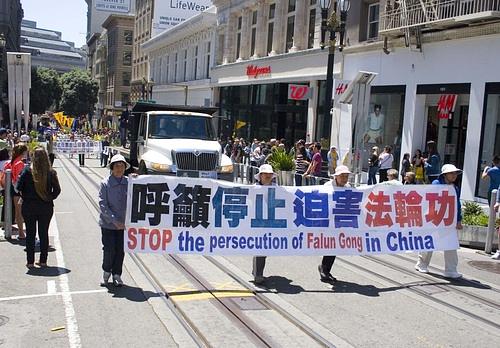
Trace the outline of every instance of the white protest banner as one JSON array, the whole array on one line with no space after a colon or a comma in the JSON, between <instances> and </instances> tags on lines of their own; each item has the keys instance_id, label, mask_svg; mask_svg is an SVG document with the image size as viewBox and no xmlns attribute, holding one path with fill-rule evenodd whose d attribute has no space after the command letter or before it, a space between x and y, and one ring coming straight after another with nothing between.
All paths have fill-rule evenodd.
<instances>
[{"instance_id":1,"label":"white protest banner","mask_svg":"<svg viewBox=\"0 0 500 348\"><path fill-rule=\"evenodd\" d=\"M54 152L62 154L98 154L102 152L102 144L100 141L86 140L58 140L54 142Z\"/></svg>"},{"instance_id":2,"label":"white protest banner","mask_svg":"<svg viewBox=\"0 0 500 348\"><path fill-rule=\"evenodd\" d=\"M132 253L144 252L149 253L224 255L357 255L457 249L458 243L456 230L457 210L457 199L454 187L447 185L422 185L404 186L378 185L359 190L352 188L334 188L330 186L309 186L295 187L238 185L222 181L145 175L129 179L126 217L125 250Z\"/></svg>"}]
</instances>

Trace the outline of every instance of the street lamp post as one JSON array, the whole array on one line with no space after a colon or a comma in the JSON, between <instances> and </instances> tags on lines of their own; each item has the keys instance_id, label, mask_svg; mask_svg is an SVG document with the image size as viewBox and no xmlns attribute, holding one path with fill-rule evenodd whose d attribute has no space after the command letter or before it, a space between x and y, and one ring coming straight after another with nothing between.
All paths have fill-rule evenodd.
<instances>
[{"instance_id":1,"label":"street lamp post","mask_svg":"<svg viewBox=\"0 0 500 348\"><path fill-rule=\"evenodd\" d=\"M328 14L331 4L331 0L320 0L321 13L322 17L321 34L321 42L320 46L323 50L327 44L328 46L328 56L326 80L326 87L324 105L324 122L322 125L321 129L329 135L331 130L331 119L333 84L333 73L336 41L338 32L340 37L339 46L339 51L342 51L343 47L346 28L347 14L350 8L350 0L341 0L334 2L334 9L329 18ZM337 10L340 9L340 24L337 18ZM328 42L325 41L327 31L328 33ZM317 127L317 132L320 132L320 127Z\"/></svg>"}]
</instances>

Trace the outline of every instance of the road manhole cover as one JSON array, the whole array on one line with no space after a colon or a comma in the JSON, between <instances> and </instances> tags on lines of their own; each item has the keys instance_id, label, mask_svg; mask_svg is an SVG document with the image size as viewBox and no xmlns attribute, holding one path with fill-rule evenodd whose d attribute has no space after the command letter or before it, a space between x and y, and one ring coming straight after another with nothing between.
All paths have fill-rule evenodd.
<instances>
[{"instance_id":1,"label":"road manhole cover","mask_svg":"<svg viewBox=\"0 0 500 348\"><path fill-rule=\"evenodd\" d=\"M469 261L468 264L477 269L494 273L500 274L500 262L490 261Z\"/></svg>"},{"instance_id":2,"label":"road manhole cover","mask_svg":"<svg viewBox=\"0 0 500 348\"><path fill-rule=\"evenodd\" d=\"M2 326L6 324L9 320L9 318L5 316L0 315L0 326Z\"/></svg>"}]
</instances>

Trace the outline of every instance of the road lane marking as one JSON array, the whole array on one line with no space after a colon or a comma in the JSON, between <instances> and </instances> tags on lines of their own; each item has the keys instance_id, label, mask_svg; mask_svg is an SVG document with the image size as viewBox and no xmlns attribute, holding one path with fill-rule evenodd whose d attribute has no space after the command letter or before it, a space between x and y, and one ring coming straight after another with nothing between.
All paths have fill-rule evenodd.
<instances>
[{"instance_id":1,"label":"road lane marking","mask_svg":"<svg viewBox=\"0 0 500 348\"><path fill-rule=\"evenodd\" d=\"M70 291L68 275L65 273L58 275L59 281L59 285L64 306L66 320L66 324L69 342L69 346L72 348L80 348L82 345L80 336L78 330L78 326L76 318L75 311L72 301L72 296ZM61 243L59 237L59 233L55 216L53 216L49 228L49 232L53 237L53 241L55 249L56 258L58 267L62 268L66 268Z\"/></svg>"},{"instance_id":2,"label":"road lane marking","mask_svg":"<svg viewBox=\"0 0 500 348\"><path fill-rule=\"evenodd\" d=\"M8 297L0 298L0 302L14 301L26 299L49 297L62 296L63 292L56 292L51 294L49 293L38 294L28 295L24 295ZM69 293L72 295L87 294L91 294L107 292L109 291L106 289L98 289L96 290L91 290L75 291Z\"/></svg>"},{"instance_id":3,"label":"road lane marking","mask_svg":"<svg viewBox=\"0 0 500 348\"><path fill-rule=\"evenodd\" d=\"M55 280L51 280L47 281L47 294L55 294L57 291L56 287L56 283Z\"/></svg>"},{"instance_id":4,"label":"road lane marking","mask_svg":"<svg viewBox=\"0 0 500 348\"><path fill-rule=\"evenodd\" d=\"M216 298L239 297L251 297L256 295L250 291L215 291L213 292L203 292L192 294L191 293L187 294L169 294L169 297L176 302L185 301L203 300Z\"/></svg>"}]
</instances>

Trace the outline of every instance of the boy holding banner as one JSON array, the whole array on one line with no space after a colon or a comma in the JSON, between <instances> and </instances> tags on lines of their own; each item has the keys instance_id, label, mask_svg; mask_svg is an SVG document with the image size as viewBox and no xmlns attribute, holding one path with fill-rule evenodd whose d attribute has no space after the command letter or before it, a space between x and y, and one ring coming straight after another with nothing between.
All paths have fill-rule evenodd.
<instances>
[{"instance_id":1,"label":"boy holding banner","mask_svg":"<svg viewBox=\"0 0 500 348\"><path fill-rule=\"evenodd\" d=\"M434 185L453 185L457 195L457 224L456 226L457 230L462 229L461 219L462 220L460 197L460 189L455 183L457 176L463 172L452 164L444 164L438 178L431 183ZM457 272L458 258L457 249L453 250L445 250L444 253L445 266L444 277L454 279L462 278L462 274ZM433 252L422 252L418 254L418 261L414 268L419 272L424 273L429 273L428 268Z\"/></svg>"}]
</instances>

